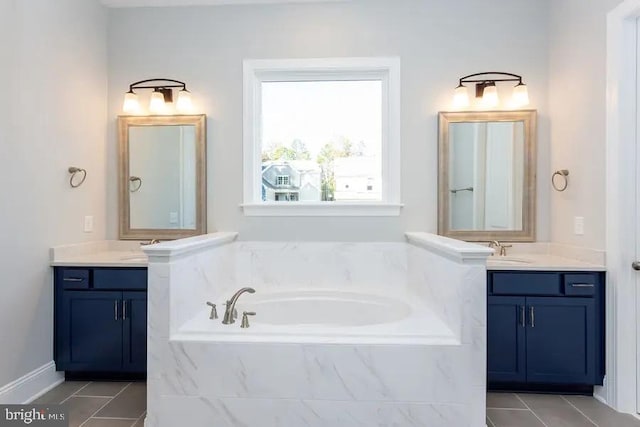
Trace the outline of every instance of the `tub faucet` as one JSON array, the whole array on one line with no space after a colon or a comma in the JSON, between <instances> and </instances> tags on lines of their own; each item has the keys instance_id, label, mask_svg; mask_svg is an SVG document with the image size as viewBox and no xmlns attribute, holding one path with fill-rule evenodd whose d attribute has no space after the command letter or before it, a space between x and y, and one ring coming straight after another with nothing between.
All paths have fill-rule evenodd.
<instances>
[{"instance_id":1,"label":"tub faucet","mask_svg":"<svg viewBox=\"0 0 640 427\"><path fill-rule=\"evenodd\" d=\"M236 312L235 307L236 303L238 299L242 294L246 292L251 293L255 293L255 289L249 287L245 287L240 289L232 296L230 300L228 300L226 304L226 308L224 316L222 323L225 324L233 324L235 321L235 317L234 313Z\"/></svg>"}]
</instances>

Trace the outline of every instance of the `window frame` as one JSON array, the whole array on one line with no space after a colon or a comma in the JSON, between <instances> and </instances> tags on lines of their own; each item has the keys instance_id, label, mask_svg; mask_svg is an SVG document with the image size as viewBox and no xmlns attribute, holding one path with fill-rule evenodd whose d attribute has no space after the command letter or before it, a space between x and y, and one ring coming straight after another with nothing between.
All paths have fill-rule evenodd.
<instances>
[{"instance_id":1,"label":"window frame","mask_svg":"<svg viewBox=\"0 0 640 427\"><path fill-rule=\"evenodd\" d=\"M398 216L402 207L400 188L400 96L400 59L396 57L374 57L370 58L323 58L301 59L247 59L243 61L244 98L243 113L243 201L242 206L245 216ZM382 166L382 200L373 202L366 201L340 202L331 201L317 202L265 202L261 200L261 191L262 178L261 172L262 158L261 136L262 114L261 86L263 82L306 81L339 81L380 79L382 83Z\"/></svg>"}]
</instances>

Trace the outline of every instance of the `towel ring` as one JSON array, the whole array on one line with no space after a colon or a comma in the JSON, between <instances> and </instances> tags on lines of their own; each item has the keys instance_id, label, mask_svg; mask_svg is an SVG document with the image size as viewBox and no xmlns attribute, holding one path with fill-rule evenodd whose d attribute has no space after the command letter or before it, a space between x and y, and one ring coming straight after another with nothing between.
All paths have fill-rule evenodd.
<instances>
[{"instance_id":1,"label":"towel ring","mask_svg":"<svg viewBox=\"0 0 640 427\"><path fill-rule=\"evenodd\" d=\"M567 176L569 175L569 171L566 169L561 169L563 170L558 170L553 173L552 178L552 185L555 190L560 192L565 191L568 185L568 180ZM556 176L560 176L561 177L563 182L560 183L564 185L557 185L556 182Z\"/></svg>"},{"instance_id":2,"label":"towel ring","mask_svg":"<svg viewBox=\"0 0 640 427\"><path fill-rule=\"evenodd\" d=\"M85 169L77 167L68 167L68 171L71 175L71 176L69 180L70 185L72 188L76 188L82 185L87 177L87 173ZM79 182L74 183L74 179L78 173L82 173L82 177Z\"/></svg>"},{"instance_id":3,"label":"towel ring","mask_svg":"<svg viewBox=\"0 0 640 427\"><path fill-rule=\"evenodd\" d=\"M135 176L131 176L129 179L130 185L130 192L136 192L141 189L142 183L142 179L139 177ZM138 183L137 187L133 188L131 188L131 183L133 183L136 182Z\"/></svg>"}]
</instances>

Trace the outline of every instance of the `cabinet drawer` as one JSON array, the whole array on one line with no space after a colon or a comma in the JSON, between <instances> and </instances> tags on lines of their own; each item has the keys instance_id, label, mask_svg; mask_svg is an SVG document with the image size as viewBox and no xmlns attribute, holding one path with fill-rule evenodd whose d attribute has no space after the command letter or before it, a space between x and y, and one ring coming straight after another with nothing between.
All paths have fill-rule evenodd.
<instances>
[{"instance_id":1,"label":"cabinet drawer","mask_svg":"<svg viewBox=\"0 0 640 427\"><path fill-rule=\"evenodd\" d=\"M567 296L591 296L595 295L597 283L597 276L592 274L566 274L564 277L564 291Z\"/></svg>"},{"instance_id":2,"label":"cabinet drawer","mask_svg":"<svg viewBox=\"0 0 640 427\"><path fill-rule=\"evenodd\" d=\"M147 290L147 269L121 268L112 268L110 269L95 269L93 273L93 289L111 289L134 290Z\"/></svg>"},{"instance_id":3,"label":"cabinet drawer","mask_svg":"<svg viewBox=\"0 0 640 427\"><path fill-rule=\"evenodd\" d=\"M60 275L62 283L63 289L89 289L89 269L61 269Z\"/></svg>"},{"instance_id":4,"label":"cabinet drawer","mask_svg":"<svg viewBox=\"0 0 640 427\"><path fill-rule=\"evenodd\" d=\"M527 272L523 273L513 272L501 272L499 273L492 273L491 280L491 291L493 295L516 295L549 296L562 295L560 274L556 273L537 273Z\"/></svg>"}]
</instances>

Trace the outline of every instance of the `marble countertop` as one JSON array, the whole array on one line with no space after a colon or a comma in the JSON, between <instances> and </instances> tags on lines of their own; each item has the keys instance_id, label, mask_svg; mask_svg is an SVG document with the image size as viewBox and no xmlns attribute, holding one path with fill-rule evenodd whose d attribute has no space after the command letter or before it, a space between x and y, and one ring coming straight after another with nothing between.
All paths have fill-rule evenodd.
<instances>
[{"instance_id":1,"label":"marble countertop","mask_svg":"<svg viewBox=\"0 0 640 427\"><path fill-rule=\"evenodd\" d=\"M117 241L100 241L54 247L50 251L50 266L97 267L147 267L148 263L148 257L141 251L140 241Z\"/></svg>"},{"instance_id":2,"label":"marble countertop","mask_svg":"<svg viewBox=\"0 0 640 427\"><path fill-rule=\"evenodd\" d=\"M536 253L532 254L518 253L513 255L503 256L494 255L487 258L487 270L494 271L514 270L529 271L605 271L605 265L594 264L574 259L551 254L544 254Z\"/></svg>"}]
</instances>

